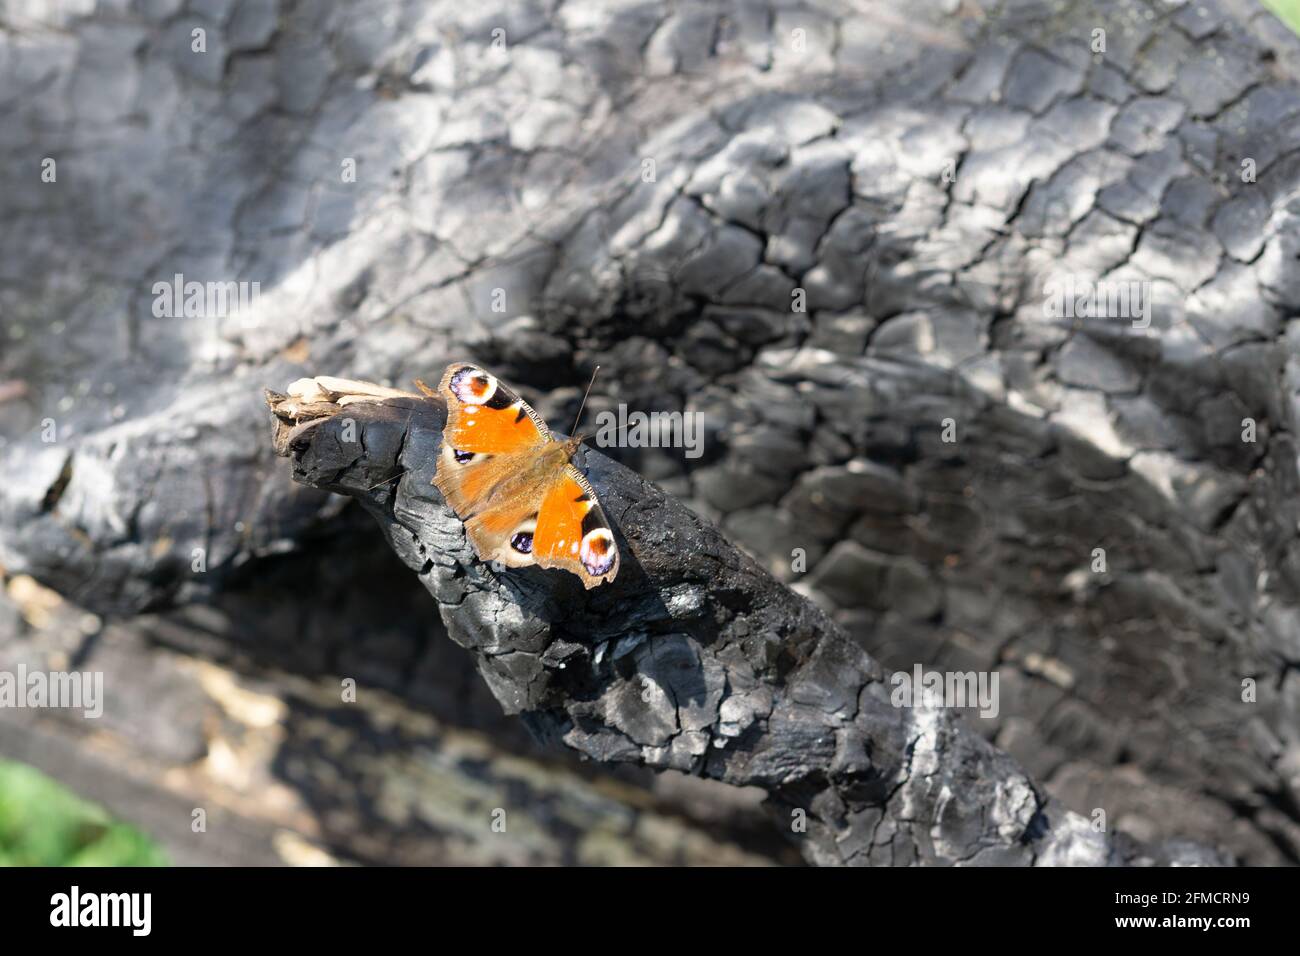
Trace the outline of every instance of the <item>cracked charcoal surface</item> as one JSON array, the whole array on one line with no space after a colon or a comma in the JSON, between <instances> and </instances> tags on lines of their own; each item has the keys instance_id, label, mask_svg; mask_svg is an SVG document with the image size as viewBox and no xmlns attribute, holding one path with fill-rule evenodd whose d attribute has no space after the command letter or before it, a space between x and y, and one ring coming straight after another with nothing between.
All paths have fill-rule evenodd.
<instances>
[{"instance_id":1,"label":"cracked charcoal surface","mask_svg":"<svg viewBox=\"0 0 1300 956\"><path fill-rule=\"evenodd\" d=\"M805 591L884 668L997 669L1003 686L1000 717L970 722L998 751L948 727L858 728L870 707L783 698L768 732L800 743L800 767L755 754L749 778L779 780L779 798L814 807L805 853L817 862L1045 861L1100 852L1075 822L1104 807L1112 826L1155 848L1182 837L1258 864L1300 859L1300 543L1294 429L1300 284L1300 44L1270 15L1247 2L910 5L905 16L888 4L626 3L338 5L244 0L227 5L125 4L110 14L68 8L52 21L0 13L0 166L6 182L0 268L5 393L0 562L99 612L180 614L234 600L268 562L302 560L328 535L365 536L364 523L335 529L338 501L292 484L268 447L260 389L321 372L401 385L469 355L518 385L555 426L570 419L591 366L603 366L590 409L701 410L707 429L702 459L671 449L622 449L620 459L712 520L766 570ZM695 752L717 695L717 727L752 725L755 706L716 691L699 622L693 638L644 641L607 666L664 674L663 699L699 701L684 725L595 698L566 741L600 756L670 766L739 759L735 747ZM966 747L989 775L947 795L954 824L923 835L874 794L798 775L844 758L844 781L871 775L846 741L820 739L807 709L844 720L835 735L919 741L908 776L932 809ZM517 711L549 680L537 621L485 619L470 643L493 694ZM1046 318L1043 282L1067 272L1078 281L1149 281L1154 304L1148 333L1119 321ZM154 317L152 284L178 273L198 280L261 282L252 312L228 318ZM1014 843L1037 799L1010 754L1061 809L1036 841ZM413 683L401 641L372 659L390 686ZM671 662L700 659L704 685L675 688ZM997 814L966 816L998 780ZM208 28L208 53L190 53L192 26ZM1104 23L1108 52L1094 57L1086 41ZM906 760L873 754L871 767L897 773ZM38 181L43 157L57 159L58 183ZM791 549L805 549L808 572L791 571ZM1245 677L1257 681L1258 703L1242 704ZM208 572L191 573L193 548L204 548ZM491 29L504 25L507 51L491 50ZM1239 440L1246 417L1259 425L1255 444ZM942 419L957 422L958 442L941 441ZM1091 573L1096 547L1106 549L1107 573ZM56 421L58 442L40 441L44 419ZM694 597L661 596L683 614ZM717 661L729 677L753 662Z\"/></svg>"},{"instance_id":2,"label":"cracked charcoal surface","mask_svg":"<svg viewBox=\"0 0 1300 956\"><path fill-rule=\"evenodd\" d=\"M584 465L619 533L624 564L616 581L589 593L572 577L535 568L501 575L477 560L457 518L431 484L446 411L439 402L416 398L334 407L333 413L298 423L303 405L271 391L267 398L278 417L275 448L293 459L295 480L357 497L378 521L388 542L434 597L451 640L470 651L481 674L506 714L521 714L539 738L560 742L595 760L675 770L765 791L777 821L797 821L804 856L816 864L1106 865L1211 862L1223 859L1206 847L1171 841L1145 848L1123 833L1107 837L1078 815L1047 799L1014 761L940 709L894 707L881 667L810 602L784 587L682 504L597 452L584 451ZM402 475L392 490L377 476Z\"/></svg>"}]
</instances>

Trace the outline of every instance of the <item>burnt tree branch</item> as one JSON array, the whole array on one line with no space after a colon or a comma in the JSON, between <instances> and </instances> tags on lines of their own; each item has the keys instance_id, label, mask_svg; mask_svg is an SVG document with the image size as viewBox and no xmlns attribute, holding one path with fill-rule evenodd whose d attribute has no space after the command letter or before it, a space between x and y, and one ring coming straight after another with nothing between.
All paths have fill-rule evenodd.
<instances>
[{"instance_id":1,"label":"burnt tree branch","mask_svg":"<svg viewBox=\"0 0 1300 956\"><path fill-rule=\"evenodd\" d=\"M1186 843L1147 849L1124 837L1096 832L1083 817L1051 802L1015 762L943 709L894 707L886 672L812 603L780 584L700 517L634 472L587 448L579 457L615 526L625 563L616 581L587 593L571 575L534 568L502 572L480 562L431 481L446 413L440 402L364 383L322 377L295 382L288 394L266 391L275 419L275 451L292 459L297 482L354 497L377 521L395 552L426 586L452 639L471 653L479 671L506 712L520 715L535 733L600 761L625 761L763 788L779 821L797 835L807 859L820 864L1102 864L1214 860L1212 853Z\"/></svg>"}]
</instances>

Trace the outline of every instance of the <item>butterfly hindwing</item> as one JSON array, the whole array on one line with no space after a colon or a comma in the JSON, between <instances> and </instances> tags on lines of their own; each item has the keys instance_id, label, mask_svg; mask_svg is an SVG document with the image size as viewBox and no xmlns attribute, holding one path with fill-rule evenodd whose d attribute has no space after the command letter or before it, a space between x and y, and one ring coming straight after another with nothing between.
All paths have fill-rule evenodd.
<instances>
[{"instance_id":1,"label":"butterfly hindwing","mask_svg":"<svg viewBox=\"0 0 1300 956\"><path fill-rule=\"evenodd\" d=\"M458 451L444 442L439 458L434 482L452 509L463 519L467 519L489 507L494 489L516 472L522 461L520 455L508 454L493 455Z\"/></svg>"},{"instance_id":2,"label":"butterfly hindwing","mask_svg":"<svg viewBox=\"0 0 1300 956\"><path fill-rule=\"evenodd\" d=\"M499 503L494 504L465 521L467 534L479 557L486 561L498 561L510 567L523 567L537 563L533 548L533 538L538 519L541 494L535 496L511 496Z\"/></svg>"}]
</instances>

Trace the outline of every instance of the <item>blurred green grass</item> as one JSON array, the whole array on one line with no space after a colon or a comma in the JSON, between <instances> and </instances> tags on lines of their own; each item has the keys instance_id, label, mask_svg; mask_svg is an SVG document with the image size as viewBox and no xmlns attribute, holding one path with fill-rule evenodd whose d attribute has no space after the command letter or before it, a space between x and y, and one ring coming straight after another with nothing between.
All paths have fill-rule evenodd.
<instances>
[{"instance_id":1,"label":"blurred green grass","mask_svg":"<svg viewBox=\"0 0 1300 956\"><path fill-rule=\"evenodd\" d=\"M13 762L0 760L0 866L166 866L169 862L161 848L135 828L114 820L101 808L78 797L56 782L33 768Z\"/></svg>"},{"instance_id":2,"label":"blurred green grass","mask_svg":"<svg viewBox=\"0 0 1300 956\"><path fill-rule=\"evenodd\" d=\"M1264 6L1273 12L1295 32L1300 33L1300 0L1264 0Z\"/></svg>"}]
</instances>

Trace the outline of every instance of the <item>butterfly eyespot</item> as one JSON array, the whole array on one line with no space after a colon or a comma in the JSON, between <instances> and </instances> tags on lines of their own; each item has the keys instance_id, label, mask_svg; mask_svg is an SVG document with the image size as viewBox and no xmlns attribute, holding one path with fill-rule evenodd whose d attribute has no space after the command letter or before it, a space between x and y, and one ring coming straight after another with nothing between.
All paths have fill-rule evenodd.
<instances>
[{"instance_id":1,"label":"butterfly eyespot","mask_svg":"<svg viewBox=\"0 0 1300 956\"><path fill-rule=\"evenodd\" d=\"M470 405L481 405L490 401L497 390L497 380L486 372L470 367L463 367L453 374L449 382L450 389L459 400Z\"/></svg>"},{"instance_id":2,"label":"butterfly eyespot","mask_svg":"<svg viewBox=\"0 0 1300 956\"><path fill-rule=\"evenodd\" d=\"M616 560L616 551L612 534L608 528L601 527L591 530L583 537L579 551L581 563L592 576L600 576L609 572Z\"/></svg>"},{"instance_id":3,"label":"butterfly eyespot","mask_svg":"<svg viewBox=\"0 0 1300 956\"><path fill-rule=\"evenodd\" d=\"M462 464L469 462L475 457L475 453L453 449L452 453L456 462Z\"/></svg>"},{"instance_id":4,"label":"butterfly eyespot","mask_svg":"<svg viewBox=\"0 0 1300 956\"><path fill-rule=\"evenodd\" d=\"M516 551L522 554L528 554L532 552L533 546L533 536L532 532L524 531L520 531L511 536L510 542L510 546Z\"/></svg>"}]
</instances>

